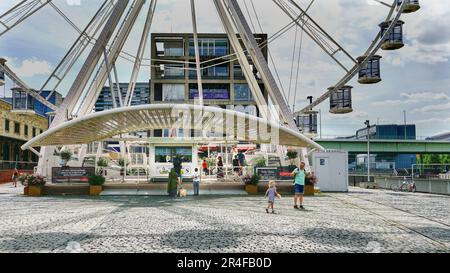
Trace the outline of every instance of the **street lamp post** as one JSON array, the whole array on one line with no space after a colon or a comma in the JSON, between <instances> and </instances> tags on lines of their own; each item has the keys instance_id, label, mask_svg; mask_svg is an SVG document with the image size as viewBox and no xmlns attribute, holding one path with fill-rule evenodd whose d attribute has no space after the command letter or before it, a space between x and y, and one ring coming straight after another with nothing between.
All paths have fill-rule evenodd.
<instances>
[{"instance_id":1,"label":"street lamp post","mask_svg":"<svg viewBox=\"0 0 450 273\"><path fill-rule=\"evenodd\" d=\"M319 127L320 133L320 139L322 139L322 113L320 108L319 111L319 117L320 121L319 119L320 129Z\"/></svg>"},{"instance_id":2,"label":"street lamp post","mask_svg":"<svg viewBox=\"0 0 450 273\"><path fill-rule=\"evenodd\" d=\"M367 127L367 182L370 182L370 121L368 120L366 120L365 124Z\"/></svg>"},{"instance_id":3,"label":"street lamp post","mask_svg":"<svg viewBox=\"0 0 450 273\"><path fill-rule=\"evenodd\" d=\"M407 131L406 133L407 127L407 123L406 114L406 110L403 110L404 118L404 138L406 141L407 137Z\"/></svg>"},{"instance_id":4,"label":"street lamp post","mask_svg":"<svg viewBox=\"0 0 450 273\"><path fill-rule=\"evenodd\" d=\"M311 112L309 115L309 132L312 133L314 132L313 127L314 127L313 124L313 117L312 110L314 109L310 108ZM313 96L308 96L307 98L310 102L311 105L313 102ZM317 131L317 127L316 125L316 129Z\"/></svg>"}]
</instances>

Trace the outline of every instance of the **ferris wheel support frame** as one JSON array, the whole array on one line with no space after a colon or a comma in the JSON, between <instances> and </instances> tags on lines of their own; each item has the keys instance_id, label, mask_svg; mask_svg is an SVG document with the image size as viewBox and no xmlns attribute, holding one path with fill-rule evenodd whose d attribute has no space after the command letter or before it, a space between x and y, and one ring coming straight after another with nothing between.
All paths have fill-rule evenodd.
<instances>
[{"instance_id":1,"label":"ferris wheel support frame","mask_svg":"<svg viewBox=\"0 0 450 273\"><path fill-rule=\"evenodd\" d=\"M290 110L278 86L272 73L252 32L249 25L236 0L222 0L226 6L230 16L232 19L244 45L257 70L260 74L263 82L271 99L275 103L278 108L279 114L284 124L290 128L298 131L298 129L294 121L293 113Z\"/></svg>"},{"instance_id":2,"label":"ferris wheel support frame","mask_svg":"<svg viewBox=\"0 0 450 273\"><path fill-rule=\"evenodd\" d=\"M124 106L131 106L132 101L137 80L141 66L148 40L153 20L154 14L156 10L157 0L151 0L151 1L147 15L139 46L136 56L134 65L131 77L125 99ZM117 77L117 71L115 70L116 79ZM119 90L119 95L121 98L120 88Z\"/></svg>"},{"instance_id":3,"label":"ferris wheel support frame","mask_svg":"<svg viewBox=\"0 0 450 273\"><path fill-rule=\"evenodd\" d=\"M56 115L52 123L49 127L51 128L64 122L68 118L68 114L73 110L82 94L85 87L103 53L104 50L113 34L113 31L117 26L130 0L123 0L116 3L113 10L94 45L92 49L70 89L65 99L57 110ZM48 176L51 172L49 164L55 150L55 147L42 147L38 165L38 171L40 174Z\"/></svg>"},{"instance_id":4,"label":"ferris wheel support frame","mask_svg":"<svg viewBox=\"0 0 450 273\"><path fill-rule=\"evenodd\" d=\"M221 0L213 0L217 11L220 18L223 26L232 46L235 53L238 61L242 69L256 103L260 111L261 116L268 119L271 118L268 109L268 103L263 95L262 91L252 70L248 59L233 27L233 23L228 16L226 9Z\"/></svg>"},{"instance_id":5,"label":"ferris wheel support frame","mask_svg":"<svg viewBox=\"0 0 450 273\"><path fill-rule=\"evenodd\" d=\"M140 12L146 0L135 0L130 8L128 15L118 32L112 45L108 53L108 61L111 65L115 65L116 61L120 54L125 43L128 38ZM94 108L97 99L107 79L108 73L108 68L104 64L97 72L96 77L89 88L84 98L82 103L76 113L77 116L83 116L91 112ZM77 99L77 101L81 98L81 94Z\"/></svg>"},{"instance_id":6,"label":"ferris wheel support frame","mask_svg":"<svg viewBox=\"0 0 450 273\"><path fill-rule=\"evenodd\" d=\"M299 111L295 112L294 115L300 115L311 110L313 108L317 106L329 98L334 93L339 89L344 86L359 72L360 68L365 66L372 57L377 53L381 46L384 40L388 37L400 18L407 4L407 1L403 1L396 14L393 18L397 3L398 2L394 0L389 13L386 20L391 22L389 26L386 30L382 36L380 31L365 52L363 56L367 56L361 63L357 63L333 88L326 92L311 104L305 107Z\"/></svg>"},{"instance_id":7,"label":"ferris wheel support frame","mask_svg":"<svg viewBox=\"0 0 450 273\"><path fill-rule=\"evenodd\" d=\"M351 70L345 66L336 56L337 52L342 52L347 59L353 64L357 64L357 61L329 34L311 17L308 15L307 11L301 8L298 4L291 0L289 1L294 7L300 11L299 15L294 15L287 8L289 6L283 6L282 0L273 0L274 3L298 26L331 58L347 73ZM331 44L335 46L331 48Z\"/></svg>"},{"instance_id":8,"label":"ferris wheel support frame","mask_svg":"<svg viewBox=\"0 0 450 273\"><path fill-rule=\"evenodd\" d=\"M216 2L222 2L223 5L219 12L228 12L229 17L233 22L240 36L246 50L260 74L269 96L276 105L275 111L276 109L277 119L281 118L284 125L293 130L297 131L299 130L294 121L294 116L278 86L266 60L265 59L245 17L241 10L239 5L236 0L224 0ZM303 148L298 150L300 155L301 160L309 166L309 161L306 155L307 153L307 149ZM251 73L250 78L256 81L255 75ZM269 116L269 106L267 103L267 113ZM259 92L256 90L252 90L252 92ZM242 59L239 56L238 54L238 59ZM320 146L321 150L325 149ZM238 43L240 45L239 40Z\"/></svg>"},{"instance_id":9,"label":"ferris wheel support frame","mask_svg":"<svg viewBox=\"0 0 450 273\"><path fill-rule=\"evenodd\" d=\"M17 75L9 67L6 63L0 63L0 70L4 72L17 86L21 88L21 90L25 92L44 105L49 108L55 111L56 110L58 109L55 105L51 103L46 99L39 94L39 92L31 88Z\"/></svg>"},{"instance_id":10,"label":"ferris wheel support frame","mask_svg":"<svg viewBox=\"0 0 450 273\"><path fill-rule=\"evenodd\" d=\"M92 41L96 34L102 27L105 23L107 19L112 11L113 6L111 0L105 0L98 10L73 44L69 50L52 72L46 81L42 86L40 90L41 92L46 89L46 87L50 85L50 82L54 79L56 79L56 83L53 84L51 88L46 90L51 91L47 97L47 101L51 97L66 76L89 45Z\"/></svg>"},{"instance_id":11,"label":"ferris wheel support frame","mask_svg":"<svg viewBox=\"0 0 450 273\"><path fill-rule=\"evenodd\" d=\"M0 25L1 25L6 28L5 29L4 31L0 32L0 37L21 23L31 16L39 10L51 2L53 0L44 0L43 2L40 0L32 0L32 2L28 2L28 0L23 0L10 9L6 12L0 16ZM11 14L14 14L10 17L13 18L18 17L20 18L11 25L9 26L4 22L1 19ZM23 15L19 17L19 13L24 12L24 10L26 10L24 15L23 13ZM30 7L27 11L26 5L30 5L31 9Z\"/></svg>"}]
</instances>

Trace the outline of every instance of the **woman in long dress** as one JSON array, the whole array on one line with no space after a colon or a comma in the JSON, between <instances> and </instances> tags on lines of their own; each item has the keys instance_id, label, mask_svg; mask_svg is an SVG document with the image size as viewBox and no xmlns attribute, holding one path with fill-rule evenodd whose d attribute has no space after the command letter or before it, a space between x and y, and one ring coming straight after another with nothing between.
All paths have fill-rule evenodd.
<instances>
[{"instance_id":1,"label":"woman in long dress","mask_svg":"<svg viewBox=\"0 0 450 273\"><path fill-rule=\"evenodd\" d=\"M223 165L223 161L221 156L219 156L218 159L217 168L218 166L217 173L217 178L224 178Z\"/></svg>"}]
</instances>

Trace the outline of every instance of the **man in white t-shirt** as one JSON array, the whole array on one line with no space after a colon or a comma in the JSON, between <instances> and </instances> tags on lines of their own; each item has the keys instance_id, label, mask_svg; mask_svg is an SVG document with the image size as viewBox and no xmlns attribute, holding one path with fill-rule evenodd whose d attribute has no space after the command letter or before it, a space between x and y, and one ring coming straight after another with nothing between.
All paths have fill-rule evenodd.
<instances>
[{"instance_id":1,"label":"man in white t-shirt","mask_svg":"<svg viewBox=\"0 0 450 273\"><path fill-rule=\"evenodd\" d=\"M198 168L195 168L193 175L193 184L194 192L194 196L198 196L199 194L200 178L200 174Z\"/></svg>"}]
</instances>

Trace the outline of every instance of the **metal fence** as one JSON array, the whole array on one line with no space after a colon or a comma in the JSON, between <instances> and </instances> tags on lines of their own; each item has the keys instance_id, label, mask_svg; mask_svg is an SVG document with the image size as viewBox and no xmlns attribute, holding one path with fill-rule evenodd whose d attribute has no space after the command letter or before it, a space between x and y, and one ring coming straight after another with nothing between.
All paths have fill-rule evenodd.
<instances>
[{"instance_id":1,"label":"metal fence","mask_svg":"<svg viewBox=\"0 0 450 273\"><path fill-rule=\"evenodd\" d=\"M12 161L8 161L0 160L0 170L11 170L16 168L19 170L34 170L34 168L39 164L36 162L32 162Z\"/></svg>"}]
</instances>

